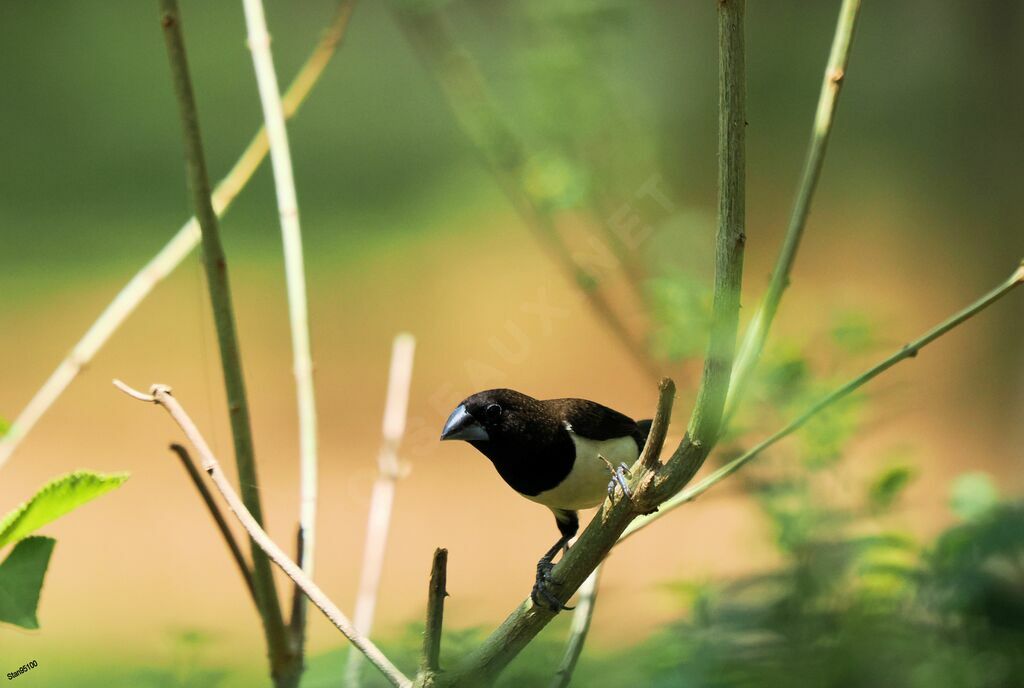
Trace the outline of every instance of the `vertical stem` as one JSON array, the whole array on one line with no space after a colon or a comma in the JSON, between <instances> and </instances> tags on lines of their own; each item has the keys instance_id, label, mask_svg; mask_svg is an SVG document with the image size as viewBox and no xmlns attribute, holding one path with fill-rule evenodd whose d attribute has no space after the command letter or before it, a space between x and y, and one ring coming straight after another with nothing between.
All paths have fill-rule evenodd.
<instances>
[{"instance_id":1,"label":"vertical stem","mask_svg":"<svg viewBox=\"0 0 1024 688\"><path fill-rule=\"evenodd\" d=\"M717 440L736 342L745 238L745 80L744 17L745 0L718 0L719 41L719 121L718 144L719 172L719 199L715 281L711 336L703 371L702 381L688 430L690 437L699 442L710 444Z\"/></svg>"},{"instance_id":2,"label":"vertical stem","mask_svg":"<svg viewBox=\"0 0 1024 688\"><path fill-rule=\"evenodd\" d=\"M446 570L448 553L447 549L437 548L434 554L429 584L427 608L420 673L424 675L436 674L440 669L440 654L443 626L444 603L448 594L446 590Z\"/></svg>"},{"instance_id":3,"label":"vertical stem","mask_svg":"<svg viewBox=\"0 0 1024 688\"><path fill-rule=\"evenodd\" d=\"M731 377L738 325L745 239L745 45L744 24L745 0L718 0L719 70L719 131L718 135L719 189L718 229L716 236L715 277L711 333L700 386L686 436L659 476L658 499L665 499L678 491L696 475L718 438L721 428L725 401Z\"/></svg>"},{"instance_id":4,"label":"vertical stem","mask_svg":"<svg viewBox=\"0 0 1024 688\"><path fill-rule=\"evenodd\" d=\"M217 216L210 201L210 187L203 151L198 118L181 29L179 12L176 0L160 0L161 20L183 132L188 183L201 233L202 253L219 345L242 500L256 522L262 526L263 520L255 462L250 419L231 297L226 258L220 241ZM283 667L290 662L285 627L268 559L265 552L252 542L253 580L271 662L272 675L277 680Z\"/></svg>"},{"instance_id":5,"label":"vertical stem","mask_svg":"<svg viewBox=\"0 0 1024 688\"><path fill-rule=\"evenodd\" d=\"M405 429L416 339L410 333L398 334L393 343L382 431L382 443L378 458L378 476L373 486L359 587L353 620L356 628L362 635L369 637L371 633L389 532L389 527L397 482L401 475L398 452ZM362 654L352 647L346 664L344 685L348 688L356 688L360 683L362 660Z\"/></svg>"},{"instance_id":6,"label":"vertical stem","mask_svg":"<svg viewBox=\"0 0 1024 688\"><path fill-rule=\"evenodd\" d=\"M570 636L561 662L554 678L550 684L551 688L567 688L571 682L572 676L584 646L592 620L597 597L601 566L599 565L590 575L579 589L578 596L570 627Z\"/></svg>"},{"instance_id":7,"label":"vertical stem","mask_svg":"<svg viewBox=\"0 0 1024 688\"><path fill-rule=\"evenodd\" d=\"M753 317L746 330L739 350L726 404L726 422L731 417L739 403L762 351L784 291L789 284L789 278L808 218L811 204L822 169L827 146L832 130L838 97L845 78L852 41L860 7L860 0L843 0L822 84L809 147L786 235L760 308Z\"/></svg>"},{"instance_id":8,"label":"vertical stem","mask_svg":"<svg viewBox=\"0 0 1024 688\"><path fill-rule=\"evenodd\" d=\"M313 577L316 534L316 515L318 484L317 420L309 330L304 260L297 199L284 111L274 66L262 0L243 0L248 35L269 144L283 243L285 268L299 427L300 470L299 559L306 576ZM294 653L300 655L304 648L305 626L305 600L296 595L290 625ZM290 664L289 670L300 676L302 669L301 655L297 661Z\"/></svg>"}]
</instances>

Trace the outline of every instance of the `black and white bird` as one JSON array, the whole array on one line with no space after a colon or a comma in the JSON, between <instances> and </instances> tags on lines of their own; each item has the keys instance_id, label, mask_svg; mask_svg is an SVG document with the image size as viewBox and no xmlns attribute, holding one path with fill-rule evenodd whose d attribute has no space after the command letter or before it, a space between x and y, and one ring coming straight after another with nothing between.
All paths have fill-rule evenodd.
<instances>
[{"instance_id":1,"label":"black and white bird","mask_svg":"<svg viewBox=\"0 0 1024 688\"><path fill-rule=\"evenodd\" d=\"M548 587L553 558L561 551L566 551L579 526L578 510L597 506L619 486L627 497L626 469L639 457L650 429L651 420L638 421L593 401L574 398L539 400L510 389L493 389L480 392L465 399L451 413L442 431L441 440L465 440L489 459L507 484L525 498L548 507L554 514L561 536L538 562L536 579L531 596L536 604L544 604L554 610L565 608Z\"/></svg>"}]
</instances>

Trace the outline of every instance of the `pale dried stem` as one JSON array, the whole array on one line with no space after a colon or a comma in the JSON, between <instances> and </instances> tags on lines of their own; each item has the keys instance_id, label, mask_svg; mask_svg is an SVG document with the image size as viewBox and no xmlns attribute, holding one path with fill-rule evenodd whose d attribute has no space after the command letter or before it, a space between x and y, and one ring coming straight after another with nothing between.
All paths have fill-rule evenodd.
<instances>
[{"instance_id":1,"label":"pale dried stem","mask_svg":"<svg viewBox=\"0 0 1024 688\"><path fill-rule=\"evenodd\" d=\"M368 637L371 633L385 555L396 485L402 474L398 451L405 430L415 348L415 338L410 334L402 333L393 342L382 432L382 442L378 457L378 476L374 484L371 498L362 566L354 616L355 628ZM354 688L360 684L361 655L353 649L349 654L345 672L345 685Z\"/></svg>"}]
</instances>

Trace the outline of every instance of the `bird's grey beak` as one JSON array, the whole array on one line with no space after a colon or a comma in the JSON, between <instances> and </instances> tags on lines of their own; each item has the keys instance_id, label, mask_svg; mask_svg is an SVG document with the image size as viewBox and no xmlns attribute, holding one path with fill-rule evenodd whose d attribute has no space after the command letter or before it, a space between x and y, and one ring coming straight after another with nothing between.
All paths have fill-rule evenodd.
<instances>
[{"instance_id":1,"label":"bird's grey beak","mask_svg":"<svg viewBox=\"0 0 1024 688\"><path fill-rule=\"evenodd\" d=\"M468 412L464 405L459 405L450 415L442 431L440 439L444 440L489 441L488 433Z\"/></svg>"}]
</instances>

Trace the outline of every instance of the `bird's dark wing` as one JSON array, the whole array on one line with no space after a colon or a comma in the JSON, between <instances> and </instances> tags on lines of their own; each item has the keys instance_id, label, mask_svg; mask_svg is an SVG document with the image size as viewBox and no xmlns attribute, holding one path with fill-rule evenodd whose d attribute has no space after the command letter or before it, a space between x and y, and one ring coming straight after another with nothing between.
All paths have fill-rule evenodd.
<instances>
[{"instance_id":1,"label":"bird's dark wing","mask_svg":"<svg viewBox=\"0 0 1024 688\"><path fill-rule=\"evenodd\" d=\"M638 436L639 429L635 421L621 413L592 401L581 399L557 399L549 402L563 420L570 425L575 434L593 440L600 441L628 436Z\"/></svg>"}]
</instances>

